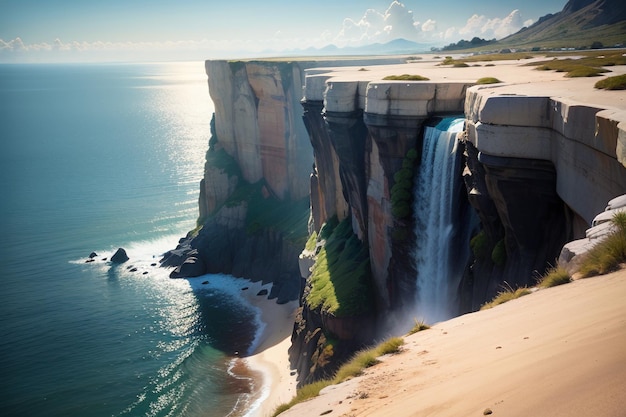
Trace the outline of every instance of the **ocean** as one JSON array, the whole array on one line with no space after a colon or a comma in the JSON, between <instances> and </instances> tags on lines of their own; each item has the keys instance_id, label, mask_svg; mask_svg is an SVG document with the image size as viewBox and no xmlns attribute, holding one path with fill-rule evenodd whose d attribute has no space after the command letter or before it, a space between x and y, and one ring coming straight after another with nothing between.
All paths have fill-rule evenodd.
<instances>
[{"instance_id":1,"label":"ocean","mask_svg":"<svg viewBox=\"0 0 626 417\"><path fill-rule=\"evenodd\" d=\"M169 270L157 267L158 258L196 225L198 192L210 135L210 121L213 110L202 62L183 63L113 64L0 65L0 280L0 416L241 416L251 406L253 378L234 372L236 352L250 350L260 325L259 314L239 296L245 282L228 276L208 276L187 280L168 279ZM118 247L124 247L131 260L115 267L106 261ZM91 252L97 252L94 263L85 262Z\"/></svg>"}]
</instances>

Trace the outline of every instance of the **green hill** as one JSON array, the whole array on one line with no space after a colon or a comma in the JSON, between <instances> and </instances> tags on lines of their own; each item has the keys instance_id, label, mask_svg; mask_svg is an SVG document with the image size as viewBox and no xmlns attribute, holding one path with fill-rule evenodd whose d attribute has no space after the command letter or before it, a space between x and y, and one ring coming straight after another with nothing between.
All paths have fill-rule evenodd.
<instances>
[{"instance_id":1,"label":"green hill","mask_svg":"<svg viewBox=\"0 0 626 417\"><path fill-rule=\"evenodd\" d=\"M617 45L626 45L626 0L570 0L565 6L561 12L545 16L529 27L498 41L496 45L502 48L508 47L525 48L572 48L611 47Z\"/></svg>"}]
</instances>

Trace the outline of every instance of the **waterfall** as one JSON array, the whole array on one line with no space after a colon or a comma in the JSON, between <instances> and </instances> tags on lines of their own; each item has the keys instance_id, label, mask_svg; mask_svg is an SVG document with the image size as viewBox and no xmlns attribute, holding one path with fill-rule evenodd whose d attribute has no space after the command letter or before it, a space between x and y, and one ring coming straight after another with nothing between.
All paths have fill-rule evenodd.
<instances>
[{"instance_id":1,"label":"waterfall","mask_svg":"<svg viewBox=\"0 0 626 417\"><path fill-rule=\"evenodd\" d=\"M415 318L430 323L448 319L454 315L453 302L455 298L456 288L463 272L468 254L469 215L462 221L463 214L467 214L467 206L459 200L462 183L460 172L460 156L457 152L457 133L463 130L464 118L444 118L434 127L425 127L421 163L414 184L414 201L416 248L414 257L417 273Z\"/></svg>"}]
</instances>

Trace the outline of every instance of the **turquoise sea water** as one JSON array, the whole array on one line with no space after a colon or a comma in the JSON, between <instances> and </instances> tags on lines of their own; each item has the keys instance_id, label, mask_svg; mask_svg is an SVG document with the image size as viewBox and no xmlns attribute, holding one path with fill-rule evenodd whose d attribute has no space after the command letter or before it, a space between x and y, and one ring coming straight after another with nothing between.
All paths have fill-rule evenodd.
<instances>
[{"instance_id":1,"label":"turquoise sea water","mask_svg":"<svg viewBox=\"0 0 626 417\"><path fill-rule=\"evenodd\" d=\"M199 280L169 280L168 271L154 266L162 252L175 246L179 238L196 225L198 190L210 133L209 126L212 110L202 62L188 63L85 65L0 65L0 332L0 416L214 416L241 415L247 403L248 380L231 372L233 351L244 351L252 344L257 314L237 297L242 283L225 276L203 277ZM116 267L105 261L117 247L125 247L131 261ZM91 251L98 252L97 262L84 263Z\"/></svg>"}]
</instances>

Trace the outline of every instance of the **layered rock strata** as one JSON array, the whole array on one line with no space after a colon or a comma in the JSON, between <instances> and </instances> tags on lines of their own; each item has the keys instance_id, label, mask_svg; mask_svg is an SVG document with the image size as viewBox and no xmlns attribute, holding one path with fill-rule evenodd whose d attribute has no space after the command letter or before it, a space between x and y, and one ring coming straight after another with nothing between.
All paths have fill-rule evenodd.
<instances>
[{"instance_id":1,"label":"layered rock strata","mask_svg":"<svg viewBox=\"0 0 626 417\"><path fill-rule=\"evenodd\" d=\"M311 73L306 79L303 103L305 121L314 151L315 169L311 186L311 211L316 231L334 215L340 220L349 219L354 233L368 249L376 305L373 314L363 317L331 317L320 310L309 307L304 297L292 340L292 358L297 365L301 385L331 373L346 354L374 337L389 319L389 313L410 307L414 299L416 274L411 254L414 245L413 220L411 216L404 218L393 215L391 191L409 150L421 150L422 125L429 116L438 113L462 113L466 83L434 84L419 82L334 80L326 74ZM309 266L314 264L315 254L307 253L300 257L304 278L308 278ZM336 341L332 346L332 361L323 355L328 349L328 338ZM336 331L351 328L351 332Z\"/></svg>"},{"instance_id":2,"label":"layered rock strata","mask_svg":"<svg viewBox=\"0 0 626 417\"><path fill-rule=\"evenodd\" d=\"M468 158L465 179L470 200L478 212L488 241L487 246L493 250L498 243L504 244L506 262L500 263L492 257L476 259L464 278L460 290L464 310L476 309L505 285L521 286L534 284L538 276L544 272L547 266L556 264L562 245L570 240L581 237L597 212L601 211L607 201L626 190L626 171L619 154L625 125L620 123L623 112L539 94L529 95L512 94L514 85L503 91L476 86L469 90L466 101L466 151Z\"/></svg>"},{"instance_id":3,"label":"layered rock strata","mask_svg":"<svg viewBox=\"0 0 626 417\"><path fill-rule=\"evenodd\" d=\"M302 96L303 67L295 63L206 61L206 68L210 94L215 106L212 134L199 197L200 231L182 240L176 249L167 253L163 260L163 265L178 267L172 272L172 278L213 273L227 273L251 279L274 283L271 296L284 301L297 298L300 288L298 257L307 234L307 220L309 216L309 174L313 159L310 143L302 121L302 111L299 103Z\"/></svg>"}]
</instances>

